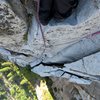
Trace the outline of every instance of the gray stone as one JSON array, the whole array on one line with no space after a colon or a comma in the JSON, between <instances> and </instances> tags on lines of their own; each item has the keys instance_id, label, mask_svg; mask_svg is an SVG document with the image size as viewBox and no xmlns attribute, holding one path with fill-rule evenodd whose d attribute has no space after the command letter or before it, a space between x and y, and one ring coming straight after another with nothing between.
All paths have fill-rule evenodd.
<instances>
[{"instance_id":1,"label":"gray stone","mask_svg":"<svg viewBox=\"0 0 100 100\"><path fill-rule=\"evenodd\" d=\"M0 0L0 59L3 59L7 61L10 61L19 65L20 66L29 66L33 72L37 73L38 74L42 77L49 77L52 79L53 83L52 89L57 100L99 100L100 98L100 93L99 89L100 85L100 51L93 47L90 51L93 50L92 54L86 55L83 58L77 59L79 61L75 61L68 64L64 64L64 66L59 66L64 68L58 68L58 66L56 65L49 66L45 65L45 67L41 62L48 57L52 57L59 52L60 52L65 48L72 46L72 44L76 44L85 38L83 37L90 36L94 33L100 31L100 0L80 0L78 7L69 18L66 19L62 22L57 23L53 20L45 27L42 26L44 34L44 38L43 39L39 25L36 20L34 16L33 4L33 0ZM27 18L28 13L29 14L33 15L31 20L30 27L29 26ZM23 36L25 35L28 30L27 36L26 36L28 40L24 41L23 40ZM99 42L98 43L97 49L98 48L100 48L99 46ZM63 56L67 53L63 52ZM74 49L76 50L72 50L73 52L78 49ZM88 54L88 52L90 52L85 49L83 50L86 50ZM87 39L84 39L86 43L87 44L86 40ZM94 44L94 41L90 42ZM94 39L98 39L99 40L98 37ZM64 58L62 57L61 61ZM79 46L77 47L75 48L79 48ZM75 56L79 56L78 54ZM20 9L15 9L18 8ZM99 36L100 34L97 35ZM45 46L44 44L45 41Z\"/></svg>"},{"instance_id":2,"label":"gray stone","mask_svg":"<svg viewBox=\"0 0 100 100\"><path fill-rule=\"evenodd\" d=\"M15 8L13 9L13 7L5 0L0 0L0 46L5 46L11 48L11 45L10 47L8 46L12 44L13 45L20 43L21 43L22 40L23 42L23 35L26 34L27 30L27 25L25 15L25 13L24 13L20 3L19 1L19 4L14 7L16 7L17 6L16 10L17 9L20 9L20 12L16 11L18 10L14 11L13 10L15 10ZM12 2L13 4L13 1Z\"/></svg>"}]
</instances>

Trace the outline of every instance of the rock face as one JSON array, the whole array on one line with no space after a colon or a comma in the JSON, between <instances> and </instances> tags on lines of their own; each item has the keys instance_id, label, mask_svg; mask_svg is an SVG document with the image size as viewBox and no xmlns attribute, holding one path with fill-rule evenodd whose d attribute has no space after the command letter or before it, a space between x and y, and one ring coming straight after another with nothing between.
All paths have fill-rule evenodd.
<instances>
[{"instance_id":1,"label":"rock face","mask_svg":"<svg viewBox=\"0 0 100 100\"><path fill-rule=\"evenodd\" d=\"M68 18L61 22L57 22L53 20L45 27L42 28L44 36L43 34L42 36L41 29L34 16L33 4L33 0L0 0L0 59L8 60L17 64L20 66L29 66L33 72L37 73L38 74L42 77L49 77L51 78L53 82L52 89L56 98L56 100L99 100L100 98L100 93L99 89L100 85L100 67L99 69L100 63L100 18L100 0L80 0L77 9L74 10L72 15ZM26 41L23 41L23 37L24 37L27 32L26 39L27 37ZM67 63L68 60L65 58L69 58L73 61L71 62ZM63 58L67 62L62 62ZM54 62L50 65L49 61L50 61ZM89 40L90 41L90 45L88 45ZM59 52L61 53L61 57L60 54L58 57ZM31 15L33 16L29 18L30 14ZM77 56L80 59L76 59ZM74 48L76 45L76 49ZM78 54L82 54L81 56ZM60 64L57 62L61 62ZM48 60L48 62L45 61ZM79 43L80 45L77 44ZM74 53L76 52L77 54Z\"/></svg>"},{"instance_id":2,"label":"rock face","mask_svg":"<svg viewBox=\"0 0 100 100\"><path fill-rule=\"evenodd\" d=\"M100 83L93 82L91 85L79 85L71 83L70 84L67 80L63 79L54 78L52 79L53 81L54 82L52 87L56 97L57 97L57 100L99 100L100 98L100 93L99 95L100 92L99 91Z\"/></svg>"},{"instance_id":3,"label":"rock face","mask_svg":"<svg viewBox=\"0 0 100 100\"><path fill-rule=\"evenodd\" d=\"M0 46L4 46L8 47L7 46L9 47L10 44L15 45L17 42L17 44L21 42L22 40L23 42L23 35L26 34L27 30L27 27L26 18L22 16L25 16L24 10L20 2L17 1L16 4L14 4L18 7L13 8L12 5L11 5L7 2L10 0L5 1L7 0L0 0ZM14 11L16 9L20 9L19 13L16 11L18 10ZM20 3L18 5L17 2ZM15 0L10 1L12 2Z\"/></svg>"}]
</instances>

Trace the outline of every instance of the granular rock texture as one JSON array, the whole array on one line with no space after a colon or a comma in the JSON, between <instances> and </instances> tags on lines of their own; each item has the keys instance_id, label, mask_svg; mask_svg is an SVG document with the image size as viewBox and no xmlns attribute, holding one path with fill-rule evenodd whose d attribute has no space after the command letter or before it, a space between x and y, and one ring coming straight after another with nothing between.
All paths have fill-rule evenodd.
<instances>
[{"instance_id":1,"label":"granular rock texture","mask_svg":"<svg viewBox=\"0 0 100 100\"><path fill-rule=\"evenodd\" d=\"M15 12L14 11L14 10L12 7L8 2L9 0L8 1L4 0L0 0L0 46L6 46L6 47L12 44L13 45L20 43L22 40L23 42L23 35L26 34L27 30L27 25L25 17L24 18L20 16L20 13L19 15ZM15 5L18 7L14 9L18 9L22 10L24 10L20 8L23 8L19 6L22 6L20 3L19 1L19 5ZM24 11L22 12L23 11L19 12L24 16L25 15ZM13 0L12 1L13 3Z\"/></svg>"},{"instance_id":2,"label":"granular rock texture","mask_svg":"<svg viewBox=\"0 0 100 100\"><path fill-rule=\"evenodd\" d=\"M63 21L59 22L56 21L52 19L49 24L45 27L42 27L43 33L42 35L40 26L37 22L36 18L34 14L33 0L0 0L0 59L3 59L17 64L20 66L29 66L30 70L38 74L42 77L50 77L53 83L51 87L57 100L100 100L100 67L100 37L100 0L79 0L79 4L77 8L74 10L72 15ZM73 60L70 63L62 62L63 59L68 60L64 58L67 58ZM48 57L49 61L50 61L54 62L50 65L47 63L45 63L47 59ZM62 64L55 63L60 57ZM85 42L89 42L91 45L87 47L86 47L88 43ZM79 59L75 60L76 55ZM60 51L61 56L58 56L58 55ZM82 54L81 57L77 54ZM82 46L78 44L82 43ZM70 55L68 55L69 53L70 51ZM76 51L77 55L75 53Z\"/></svg>"}]
</instances>

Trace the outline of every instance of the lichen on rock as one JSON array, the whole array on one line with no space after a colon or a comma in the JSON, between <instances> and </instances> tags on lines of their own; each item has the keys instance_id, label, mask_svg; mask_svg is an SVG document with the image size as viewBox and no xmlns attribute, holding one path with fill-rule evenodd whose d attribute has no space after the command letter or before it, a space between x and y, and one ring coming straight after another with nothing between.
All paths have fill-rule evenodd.
<instances>
[{"instance_id":1,"label":"lichen on rock","mask_svg":"<svg viewBox=\"0 0 100 100\"><path fill-rule=\"evenodd\" d=\"M8 47L6 46L11 44L15 45L17 42L17 44L21 42L22 40L23 42L23 36L27 31L27 23L25 17L24 19L15 13L12 9L11 5L5 0L0 0L0 46L4 46ZM22 12L20 12L24 15L26 13ZM22 10L20 8L16 8L14 9L18 9ZM18 5L16 6L20 6L22 5Z\"/></svg>"}]
</instances>

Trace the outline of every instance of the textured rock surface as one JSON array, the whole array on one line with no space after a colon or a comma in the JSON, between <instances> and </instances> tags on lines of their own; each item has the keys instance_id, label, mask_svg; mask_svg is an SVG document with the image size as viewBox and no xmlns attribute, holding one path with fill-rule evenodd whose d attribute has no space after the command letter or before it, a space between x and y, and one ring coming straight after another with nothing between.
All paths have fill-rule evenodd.
<instances>
[{"instance_id":1,"label":"textured rock surface","mask_svg":"<svg viewBox=\"0 0 100 100\"><path fill-rule=\"evenodd\" d=\"M29 31L28 30L27 14L33 14L33 1L31 0L0 0L0 59L8 60L17 64L21 66L26 66L26 65L30 66L31 70L36 73L42 76L43 77L47 77L47 76L51 78L53 82L52 89L53 89L56 100L100 100L100 90L99 92L100 84L100 51L94 53L75 62L67 64L64 64L64 68L58 68L58 66L54 65L50 66L44 66L41 62L44 58L49 57L51 57L58 52L74 43L76 43L80 41L86 36L100 31L100 0L80 0L79 6L77 8L70 17L62 22L57 23L53 19L49 24L49 25L45 27L43 31L44 31L45 41L46 46L44 46L43 38L39 27L34 16L33 16L31 24ZM23 40L23 35L26 34L27 30L28 32L28 41L27 40L25 44ZM34 68L34 65L38 65L36 66ZM62 64L60 67L63 67Z\"/></svg>"},{"instance_id":2,"label":"textured rock surface","mask_svg":"<svg viewBox=\"0 0 100 100\"><path fill-rule=\"evenodd\" d=\"M4 46L10 48L10 50L13 45L15 46L17 44L18 46L20 42L23 41L23 35L26 34L27 30L26 18L24 17L23 19L24 14L25 16L25 14L21 6L22 6L19 1L19 4L16 3L15 5L18 6L14 8L5 0L0 0L0 46ZM20 13L17 12L17 10L14 12L15 9L19 9L21 10L19 11ZM12 0L13 3L14 0ZM21 16L22 14L23 16Z\"/></svg>"}]
</instances>

